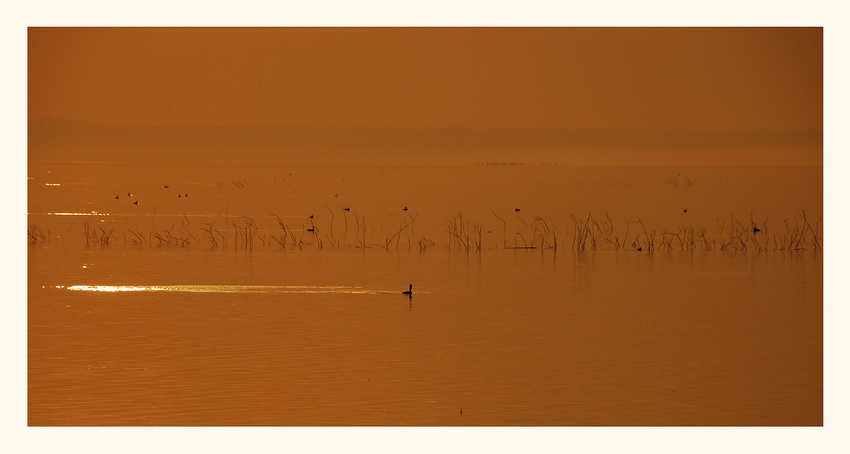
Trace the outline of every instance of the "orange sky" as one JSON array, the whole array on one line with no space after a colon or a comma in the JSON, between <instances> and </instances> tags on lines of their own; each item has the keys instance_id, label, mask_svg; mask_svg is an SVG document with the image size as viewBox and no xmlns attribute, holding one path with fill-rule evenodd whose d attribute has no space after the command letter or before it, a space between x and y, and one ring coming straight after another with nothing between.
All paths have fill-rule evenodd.
<instances>
[{"instance_id":1,"label":"orange sky","mask_svg":"<svg viewBox=\"0 0 850 454\"><path fill-rule=\"evenodd\" d=\"M821 129L823 124L823 29L819 28L249 28L30 28L28 34L28 119L66 119L96 123L177 126L434 127L512 128L516 127L746 129Z\"/></svg>"}]
</instances>

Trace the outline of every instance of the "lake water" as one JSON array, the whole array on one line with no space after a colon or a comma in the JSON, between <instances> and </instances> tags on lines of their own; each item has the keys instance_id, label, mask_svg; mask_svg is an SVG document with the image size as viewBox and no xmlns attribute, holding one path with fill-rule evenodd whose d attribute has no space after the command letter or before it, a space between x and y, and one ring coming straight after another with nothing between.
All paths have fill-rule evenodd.
<instances>
[{"instance_id":1,"label":"lake water","mask_svg":"<svg viewBox=\"0 0 850 454\"><path fill-rule=\"evenodd\" d=\"M82 425L333 425L426 426L823 425L823 179L820 167L597 167L485 162L439 165L224 165L170 166L150 164L30 162L28 178L28 425ZM412 297L400 294L413 284Z\"/></svg>"}]
</instances>

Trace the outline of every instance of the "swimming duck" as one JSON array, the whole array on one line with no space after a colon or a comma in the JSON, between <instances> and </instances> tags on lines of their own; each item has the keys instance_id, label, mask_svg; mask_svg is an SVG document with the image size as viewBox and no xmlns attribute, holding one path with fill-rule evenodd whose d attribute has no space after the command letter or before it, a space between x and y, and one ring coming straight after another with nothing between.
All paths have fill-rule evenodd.
<instances>
[{"instance_id":1,"label":"swimming duck","mask_svg":"<svg viewBox=\"0 0 850 454\"><path fill-rule=\"evenodd\" d=\"M409 290L405 291L402 292L402 294L408 295L412 295L412 284L409 284Z\"/></svg>"}]
</instances>

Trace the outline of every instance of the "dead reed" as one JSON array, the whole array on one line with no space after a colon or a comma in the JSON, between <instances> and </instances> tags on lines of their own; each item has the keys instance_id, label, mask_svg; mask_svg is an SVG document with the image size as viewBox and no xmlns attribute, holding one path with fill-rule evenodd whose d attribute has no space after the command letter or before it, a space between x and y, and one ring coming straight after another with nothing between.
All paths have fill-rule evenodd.
<instances>
[{"instance_id":1,"label":"dead reed","mask_svg":"<svg viewBox=\"0 0 850 454\"><path fill-rule=\"evenodd\" d=\"M232 223L234 230L234 241L233 243L235 248L239 248L241 246L247 250L252 250L254 246L254 241L258 228L256 222L251 218L246 215L241 217L244 225L239 225L235 222ZM265 244L264 239L262 244Z\"/></svg>"},{"instance_id":2,"label":"dead reed","mask_svg":"<svg viewBox=\"0 0 850 454\"><path fill-rule=\"evenodd\" d=\"M532 233L532 237L531 245L536 247L539 244L541 248L557 249L557 240L554 229L549 227L548 223L542 217L535 217L531 224Z\"/></svg>"},{"instance_id":3,"label":"dead reed","mask_svg":"<svg viewBox=\"0 0 850 454\"><path fill-rule=\"evenodd\" d=\"M184 231L182 223L181 224L181 228L176 232L174 231L175 223L169 229L161 231L151 231L149 237L148 242L152 247L155 239L157 246L186 246L192 243L197 243L200 241L192 235L190 231Z\"/></svg>"},{"instance_id":4,"label":"dead reed","mask_svg":"<svg viewBox=\"0 0 850 454\"><path fill-rule=\"evenodd\" d=\"M213 221L206 223L205 226L200 228L200 230L203 234L203 238L211 243L211 247L214 249L218 247L219 242L219 238L223 244L223 248L227 248L227 242L225 237L215 227L216 220Z\"/></svg>"},{"instance_id":5,"label":"dead reed","mask_svg":"<svg viewBox=\"0 0 850 454\"><path fill-rule=\"evenodd\" d=\"M639 217L636 222L642 227L642 233L639 233L631 244L633 249L640 251L647 250L645 251L651 252L656 249L656 230L647 231L646 227Z\"/></svg>"},{"instance_id":6,"label":"dead reed","mask_svg":"<svg viewBox=\"0 0 850 454\"><path fill-rule=\"evenodd\" d=\"M412 234L413 227L418 216L418 212L417 215L413 217L410 221L405 223L393 236L386 239L385 244L385 249L389 249L390 243L391 245L394 239L396 242L396 250L398 250L398 246L400 238L400 234L404 231L410 228ZM408 245L408 249L410 249L410 245Z\"/></svg>"},{"instance_id":7,"label":"dead reed","mask_svg":"<svg viewBox=\"0 0 850 454\"><path fill-rule=\"evenodd\" d=\"M285 249L289 246L294 247L298 247L303 246L303 241L298 239L294 232L289 228L277 214L271 213L269 215L275 217L282 232L276 238L274 235L270 235L270 240L276 241L280 246L280 247Z\"/></svg>"},{"instance_id":8,"label":"dead reed","mask_svg":"<svg viewBox=\"0 0 850 454\"><path fill-rule=\"evenodd\" d=\"M589 214L579 217L571 213L572 229L558 230L551 217L533 216L529 222L520 214L514 218L491 211L497 224L489 226L469 219L460 213L444 222L446 238L442 249L463 252L480 252L484 248L558 250L560 239L566 236L573 251L619 250L680 252L705 251L730 251L747 252L823 250L822 219L812 220L807 212L801 208L799 214L783 221L784 228L772 226L767 217L759 218L751 211L749 220L744 221L731 214L726 218L717 218L714 230L682 221L672 228L650 229L641 218L633 215L619 224L605 211L600 215ZM399 250L407 242L407 249L423 252L437 244L426 236L414 236L418 215L407 214L390 234L383 235L384 228L377 229L355 210L341 208L346 226L354 229L350 238L347 231L341 239L334 235L335 211L327 207L331 215L328 234L322 231L320 222L310 215L309 222L293 229L281 216L270 212L269 217L278 226L264 230L259 225L268 222L245 215L230 221L226 210L222 218L210 220L201 227L193 228L186 216L166 229L156 228L155 210L151 219L151 231L120 227L120 235L114 235L114 229L86 221L82 223L86 245L97 244L107 247L117 242L163 247L174 246L185 247L203 242L214 249L233 245L235 250L250 251L275 245L281 249L311 247L322 249L326 243L333 248L341 248ZM28 228L28 241L32 243L47 242L51 235L31 224ZM230 242L218 227L220 219L233 230ZM485 233L494 233L486 227L496 227L496 235L485 244ZM379 243L367 241L372 238L383 237ZM498 233L498 223L502 226L501 239Z\"/></svg>"},{"instance_id":9,"label":"dead reed","mask_svg":"<svg viewBox=\"0 0 850 454\"><path fill-rule=\"evenodd\" d=\"M587 219L583 222L579 221L572 213L570 216L573 222L575 234L573 240L572 249L576 251L585 251L587 247L587 241L591 240L591 250L596 250L596 241L591 228L592 224L592 216L589 212Z\"/></svg>"},{"instance_id":10,"label":"dead reed","mask_svg":"<svg viewBox=\"0 0 850 454\"><path fill-rule=\"evenodd\" d=\"M475 251L480 253L483 241L482 236L482 225L479 223L472 223L468 220L464 221L462 213L458 213L457 218L453 218L445 221L447 227L448 241L445 248L450 251L455 250L468 252Z\"/></svg>"},{"instance_id":11,"label":"dead reed","mask_svg":"<svg viewBox=\"0 0 850 454\"><path fill-rule=\"evenodd\" d=\"M86 244L87 246L94 243L100 243L98 244L109 245L114 229L110 229L108 234L100 225L96 228L88 223L86 220L83 224Z\"/></svg>"},{"instance_id":12,"label":"dead reed","mask_svg":"<svg viewBox=\"0 0 850 454\"><path fill-rule=\"evenodd\" d=\"M45 235L35 224L31 224L28 229L28 241L33 244L41 242L48 242L50 237L50 231Z\"/></svg>"}]
</instances>

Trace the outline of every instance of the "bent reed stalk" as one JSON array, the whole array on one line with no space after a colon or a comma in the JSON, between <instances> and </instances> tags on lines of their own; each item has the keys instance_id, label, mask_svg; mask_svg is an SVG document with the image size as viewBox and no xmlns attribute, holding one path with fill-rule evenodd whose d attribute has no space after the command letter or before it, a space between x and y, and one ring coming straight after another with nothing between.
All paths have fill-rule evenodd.
<instances>
[{"instance_id":1,"label":"bent reed stalk","mask_svg":"<svg viewBox=\"0 0 850 454\"><path fill-rule=\"evenodd\" d=\"M45 235L35 224L31 224L28 228L28 242L35 244L41 242L48 242L50 238L50 231Z\"/></svg>"}]
</instances>

